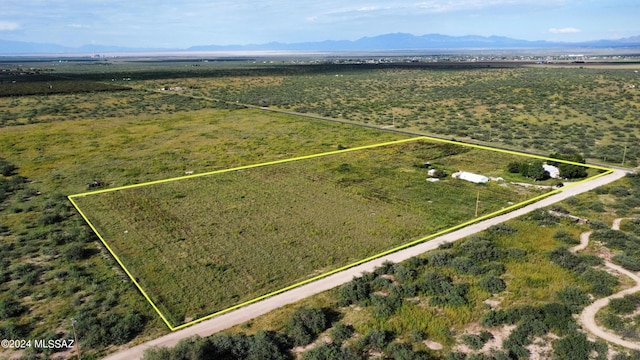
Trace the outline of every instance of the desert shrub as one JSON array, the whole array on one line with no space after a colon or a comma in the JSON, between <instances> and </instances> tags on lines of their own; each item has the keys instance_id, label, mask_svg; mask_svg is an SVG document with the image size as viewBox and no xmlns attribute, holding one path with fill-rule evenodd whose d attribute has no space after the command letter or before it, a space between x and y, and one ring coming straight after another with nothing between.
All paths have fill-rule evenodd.
<instances>
[{"instance_id":1,"label":"desert shrub","mask_svg":"<svg viewBox=\"0 0 640 360\"><path fill-rule=\"evenodd\" d=\"M12 176L17 168L15 165L10 163L5 160L0 158L0 174L1 174L6 177Z\"/></svg>"},{"instance_id":2,"label":"desert shrub","mask_svg":"<svg viewBox=\"0 0 640 360\"><path fill-rule=\"evenodd\" d=\"M613 288L618 285L619 281L616 277L603 270L589 268L582 273L581 277L585 280L590 283L591 287L591 291L594 295L599 296L607 296L613 294Z\"/></svg>"},{"instance_id":3,"label":"desert shrub","mask_svg":"<svg viewBox=\"0 0 640 360\"><path fill-rule=\"evenodd\" d=\"M490 275L493 276L499 276L503 275L506 271L506 268L504 264L500 262L494 261L492 261L480 267L480 269L477 274L484 274L488 276Z\"/></svg>"},{"instance_id":4,"label":"desert shrub","mask_svg":"<svg viewBox=\"0 0 640 360\"><path fill-rule=\"evenodd\" d=\"M592 233L592 239L595 240L601 241L608 247L616 249L626 249L635 247L637 248L638 244L638 240L635 236L626 233L622 231L609 229L603 229L601 230L597 230Z\"/></svg>"},{"instance_id":5,"label":"desert shrub","mask_svg":"<svg viewBox=\"0 0 640 360\"><path fill-rule=\"evenodd\" d=\"M640 351L636 350L632 350L630 354L628 354L620 352L616 354L613 356L613 360L629 360L640 359Z\"/></svg>"},{"instance_id":6,"label":"desert shrub","mask_svg":"<svg viewBox=\"0 0 640 360\"><path fill-rule=\"evenodd\" d=\"M286 325L286 330L287 334L292 340L295 346L306 345L310 343L323 331L327 328L328 324L327 318L324 312L320 309L304 307L298 307L290 317Z\"/></svg>"},{"instance_id":7,"label":"desert shrub","mask_svg":"<svg viewBox=\"0 0 640 360\"><path fill-rule=\"evenodd\" d=\"M600 201L598 200L594 200L587 203L587 208L593 211L601 213L606 211L604 204Z\"/></svg>"},{"instance_id":8,"label":"desert shrub","mask_svg":"<svg viewBox=\"0 0 640 360\"><path fill-rule=\"evenodd\" d=\"M481 319L481 325L485 327L493 327L508 323L512 323L513 318L504 310L490 310L483 315Z\"/></svg>"},{"instance_id":9,"label":"desert shrub","mask_svg":"<svg viewBox=\"0 0 640 360\"><path fill-rule=\"evenodd\" d=\"M581 260L579 256L571 252L565 247L560 247L555 249L548 253L548 256L552 262L566 269L571 270L577 270L582 264Z\"/></svg>"},{"instance_id":10,"label":"desert shrub","mask_svg":"<svg viewBox=\"0 0 640 360\"><path fill-rule=\"evenodd\" d=\"M587 338L585 334L581 333L575 333L565 337L554 341L553 344L553 350L554 358L561 360L567 360L588 359L593 349L593 345Z\"/></svg>"},{"instance_id":11,"label":"desert shrub","mask_svg":"<svg viewBox=\"0 0 640 360\"><path fill-rule=\"evenodd\" d=\"M626 197L631 195L631 192L626 187L619 185L621 186L613 186L609 189L608 193L613 195L617 197Z\"/></svg>"},{"instance_id":12,"label":"desert shrub","mask_svg":"<svg viewBox=\"0 0 640 360\"><path fill-rule=\"evenodd\" d=\"M394 274L396 280L400 282L407 282L412 280L416 277L417 273L416 271L408 267L407 267L402 264L395 264L393 268L393 276Z\"/></svg>"},{"instance_id":13,"label":"desert shrub","mask_svg":"<svg viewBox=\"0 0 640 360\"><path fill-rule=\"evenodd\" d=\"M497 260L501 259L504 255L504 252L493 244L491 240L483 236L473 236L468 239L460 246L460 250L472 260L475 262L479 262Z\"/></svg>"},{"instance_id":14,"label":"desert shrub","mask_svg":"<svg viewBox=\"0 0 640 360\"><path fill-rule=\"evenodd\" d=\"M615 331L616 332L621 332L625 329L625 324L621 317L613 313L605 313L601 320L602 324L607 328Z\"/></svg>"},{"instance_id":15,"label":"desert shrub","mask_svg":"<svg viewBox=\"0 0 640 360\"><path fill-rule=\"evenodd\" d=\"M410 258L403 262L407 268L414 270L418 270L418 268L428 263L428 259L424 258L418 256L417 256Z\"/></svg>"},{"instance_id":16,"label":"desert shrub","mask_svg":"<svg viewBox=\"0 0 640 360\"><path fill-rule=\"evenodd\" d=\"M24 331L23 327L18 326L15 324L7 324L5 325L0 325L0 336L4 339L18 339L26 337Z\"/></svg>"},{"instance_id":17,"label":"desert shrub","mask_svg":"<svg viewBox=\"0 0 640 360\"><path fill-rule=\"evenodd\" d=\"M573 245L578 244L580 243L579 239L569 232L565 230L559 229L554 233L553 238L558 240L565 244L569 245Z\"/></svg>"},{"instance_id":18,"label":"desert shrub","mask_svg":"<svg viewBox=\"0 0 640 360\"><path fill-rule=\"evenodd\" d=\"M362 348L369 350L378 351L382 351L386 347L389 342L390 338L389 334L383 330L377 329L370 329L360 340L360 344Z\"/></svg>"},{"instance_id":19,"label":"desert shrub","mask_svg":"<svg viewBox=\"0 0 640 360\"><path fill-rule=\"evenodd\" d=\"M453 256L450 252L442 251L435 251L428 255L428 260L430 264L438 266L448 266L453 258Z\"/></svg>"},{"instance_id":20,"label":"desert shrub","mask_svg":"<svg viewBox=\"0 0 640 360\"><path fill-rule=\"evenodd\" d=\"M129 342L143 330L146 320L144 317L136 312L130 312L124 315L112 313L104 317L97 317L92 315L90 311L79 311L75 318L77 321L76 328L78 332L84 334L81 340L87 347L106 346L112 344L120 345Z\"/></svg>"},{"instance_id":21,"label":"desert shrub","mask_svg":"<svg viewBox=\"0 0 640 360\"><path fill-rule=\"evenodd\" d=\"M461 338L462 342L467 345L473 350L477 350L481 349L484 345L486 341L487 340L483 341L483 340L479 335L473 334L465 334L461 336Z\"/></svg>"},{"instance_id":22,"label":"desert shrub","mask_svg":"<svg viewBox=\"0 0 640 360\"><path fill-rule=\"evenodd\" d=\"M244 334L217 334L207 338L203 338L195 337L182 340L173 348L169 349L165 348L153 348L145 351L143 360L189 359L223 359L270 360L283 360L290 359L286 338L281 334L273 332L266 332L261 330L251 337Z\"/></svg>"},{"instance_id":23,"label":"desert shrub","mask_svg":"<svg viewBox=\"0 0 640 360\"><path fill-rule=\"evenodd\" d=\"M566 305L558 303L550 303L542 306L542 309L544 316L543 322L555 333L559 335L565 334L576 327L575 322L573 321L571 309Z\"/></svg>"},{"instance_id":24,"label":"desert shrub","mask_svg":"<svg viewBox=\"0 0 640 360\"><path fill-rule=\"evenodd\" d=\"M374 270L374 274L378 276L383 275L388 275L393 274L394 268L395 263L390 261L384 261L380 267L378 267Z\"/></svg>"},{"instance_id":25,"label":"desert shrub","mask_svg":"<svg viewBox=\"0 0 640 360\"><path fill-rule=\"evenodd\" d=\"M500 293L506 289L506 285L504 281L498 277L492 276L486 276L481 278L478 282L478 286L489 293L492 294Z\"/></svg>"},{"instance_id":26,"label":"desert shrub","mask_svg":"<svg viewBox=\"0 0 640 360\"><path fill-rule=\"evenodd\" d=\"M520 168L521 170L522 163L513 161L515 162L510 162L507 166L507 171L511 173L520 173Z\"/></svg>"},{"instance_id":27,"label":"desert shrub","mask_svg":"<svg viewBox=\"0 0 640 360\"><path fill-rule=\"evenodd\" d=\"M569 307L572 313L576 313L580 312L582 308L587 305L591 302L587 292L578 287L570 285L557 292L557 298L564 304Z\"/></svg>"},{"instance_id":28,"label":"desert shrub","mask_svg":"<svg viewBox=\"0 0 640 360\"><path fill-rule=\"evenodd\" d=\"M640 271L640 259L635 256L630 255L626 254L618 254L613 256L612 260L626 269L632 271Z\"/></svg>"},{"instance_id":29,"label":"desert shrub","mask_svg":"<svg viewBox=\"0 0 640 360\"><path fill-rule=\"evenodd\" d=\"M627 296L620 298L610 299L608 306L614 313L619 314L627 314L631 313L636 310L637 303L632 297Z\"/></svg>"},{"instance_id":30,"label":"desert shrub","mask_svg":"<svg viewBox=\"0 0 640 360\"><path fill-rule=\"evenodd\" d=\"M19 316L25 312L26 312L27 308L21 304L18 300L10 296L0 299L0 320L3 320Z\"/></svg>"},{"instance_id":31,"label":"desert shrub","mask_svg":"<svg viewBox=\"0 0 640 360\"><path fill-rule=\"evenodd\" d=\"M492 235L509 235L514 233L518 231L517 230L516 228L510 225L503 223L500 224L492 226L487 229L487 232Z\"/></svg>"},{"instance_id":32,"label":"desert shrub","mask_svg":"<svg viewBox=\"0 0 640 360\"><path fill-rule=\"evenodd\" d=\"M381 318L387 318L393 315L396 311L402 304L403 300L400 296L390 295L385 296L376 294L371 294L371 303L374 309L374 313L376 317Z\"/></svg>"},{"instance_id":33,"label":"desert shrub","mask_svg":"<svg viewBox=\"0 0 640 360\"><path fill-rule=\"evenodd\" d=\"M590 227L595 230L601 230L608 229L609 227L607 224L600 220L591 220L589 224Z\"/></svg>"},{"instance_id":34,"label":"desert shrub","mask_svg":"<svg viewBox=\"0 0 640 360\"><path fill-rule=\"evenodd\" d=\"M113 325L109 324L111 337L114 344L124 344L130 341L143 330L145 323L144 318L139 314L134 312L130 312L123 317L118 319Z\"/></svg>"},{"instance_id":35,"label":"desert shrub","mask_svg":"<svg viewBox=\"0 0 640 360\"><path fill-rule=\"evenodd\" d=\"M348 339L353 335L354 331L353 327L351 325L347 325L340 323L336 323L333 327L330 332L330 336L332 340L336 343L340 344Z\"/></svg>"},{"instance_id":36,"label":"desert shrub","mask_svg":"<svg viewBox=\"0 0 640 360\"><path fill-rule=\"evenodd\" d=\"M466 256L457 256L452 260L450 265L458 272L462 274L479 274L479 268L478 263Z\"/></svg>"},{"instance_id":37,"label":"desert shrub","mask_svg":"<svg viewBox=\"0 0 640 360\"><path fill-rule=\"evenodd\" d=\"M304 360L359 360L360 358L354 351L349 348L342 348L339 344L322 342L322 343L308 350L302 354L301 359Z\"/></svg>"},{"instance_id":38,"label":"desert shrub","mask_svg":"<svg viewBox=\"0 0 640 360\"><path fill-rule=\"evenodd\" d=\"M389 344L385 350L385 352L391 359L396 360L428 360L433 358L425 353L418 352L414 352L410 344L394 342Z\"/></svg>"},{"instance_id":39,"label":"desert shrub","mask_svg":"<svg viewBox=\"0 0 640 360\"><path fill-rule=\"evenodd\" d=\"M519 259L525 257L527 254L525 250L519 248L513 247L511 247L507 249L507 256L514 259Z\"/></svg>"},{"instance_id":40,"label":"desert shrub","mask_svg":"<svg viewBox=\"0 0 640 360\"><path fill-rule=\"evenodd\" d=\"M63 251L63 255L67 260L71 261L75 261L84 259L90 256L91 252L82 245L80 244L74 243L65 247Z\"/></svg>"},{"instance_id":41,"label":"desert shrub","mask_svg":"<svg viewBox=\"0 0 640 360\"><path fill-rule=\"evenodd\" d=\"M539 226L549 226L557 224L559 221L558 217L554 216L550 214L546 211L541 209L542 210L537 210L533 212L529 215L528 219L531 220L535 221Z\"/></svg>"},{"instance_id":42,"label":"desert shrub","mask_svg":"<svg viewBox=\"0 0 640 360\"><path fill-rule=\"evenodd\" d=\"M288 342L284 335L276 332L268 332L260 330L253 336L249 337L249 345L247 349L247 355L244 359L251 360L286 360L290 359Z\"/></svg>"},{"instance_id":43,"label":"desert shrub","mask_svg":"<svg viewBox=\"0 0 640 360\"><path fill-rule=\"evenodd\" d=\"M351 281L339 287L337 290L338 306L346 306L368 300L371 292L371 285L361 277L359 278L355 278Z\"/></svg>"},{"instance_id":44,"label":"desert shrub","mask_svg":"<svg viewBox=\"0 0 640 360\"><path fill-rule=\"evenodd\" d=\"M389 279L381 276L377 276L374 280L370 282L370 285L373 290L381 290L386 289L392 285L394 283Z\"/></svg>"},{"instance_id":45,"label":"desert shrub","mask_svg":"<svg viewBox=\"0 0 640 360\"><path fill-rule=\"evenodd\" d=\"M446 357L446 360L467 360L467 354L463 352L449 352Z\"/></svg>"}]
</instances>

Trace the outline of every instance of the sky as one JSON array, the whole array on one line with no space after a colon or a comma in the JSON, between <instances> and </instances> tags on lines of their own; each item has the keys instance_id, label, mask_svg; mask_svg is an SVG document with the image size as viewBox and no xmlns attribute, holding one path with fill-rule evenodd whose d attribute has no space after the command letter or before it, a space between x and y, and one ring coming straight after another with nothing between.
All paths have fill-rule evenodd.
<instances>
[{"instance_id":1,"label":"sky","mask_svg":"<svg viewBox=\"0 0 640 360\"><path fill-rule=\"evenodd\" d=\"M494 35L526 40L566 41L571 42L605 39L616 39L640 35L640 1L636 0L354 0L111 0L0 0L0 39L7 40L58 44L73 47L92 44L154 48L186 48L196 45L262 44L274 41L287 43L330 40L355 40L362 37L401 32L419 35L436 33L455 36L470 35L490 36Z\"/></svg>"}]
</instances>

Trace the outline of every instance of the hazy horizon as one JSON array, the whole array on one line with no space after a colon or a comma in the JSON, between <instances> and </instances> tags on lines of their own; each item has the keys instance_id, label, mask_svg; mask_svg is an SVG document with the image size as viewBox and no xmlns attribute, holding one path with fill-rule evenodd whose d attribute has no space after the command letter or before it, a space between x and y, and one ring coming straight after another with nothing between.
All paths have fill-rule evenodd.
<instances>
[{"instance_id":1,"label":"hazy horizon","mask_svg":"<svg viewBox=\"0 0 640 360\"><path fill-rule=\"evenodd\" d=\"M357 0L346 3L335 0L312 2L281 0L266 2L251 1L161 0L109 0L61 0L46 2L38 0L5 0L0 18L0 40L58 44L69 47L95 44L114 46L156 48L186 48L199 45L237 45L262 44L271 42L292 43L331 40L356 40L360 38L400 32L419 36L426 34L501 36L532 41L578 42L605 39L617 39L640 35L640 25L635 17L640 11L640 3L634 0L594 1L562 0L535 1L531 0L450 0L407 1Z\"/></svg>"}]
</instances>

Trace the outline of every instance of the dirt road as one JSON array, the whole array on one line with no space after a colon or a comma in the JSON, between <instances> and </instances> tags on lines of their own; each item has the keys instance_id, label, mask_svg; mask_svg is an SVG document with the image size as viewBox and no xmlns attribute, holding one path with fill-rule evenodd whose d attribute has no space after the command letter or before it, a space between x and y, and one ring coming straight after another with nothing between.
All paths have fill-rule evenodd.
<instances>
[{"instance_id":1,"label":"dirt road","mask_svg":"<svg viewBox=\"0 0 640 360\"><path fill-rule=\"evenodd\" d=\"M113 354L105 358L109 360L123 360L138 359L142 357L144 350L153 347L174 347L180 340L194 335L207 336L236 325L241 324L275 309L295 302L346 283L366 271L370 272L386 261L399 262L428 251L435 249L442 244L455 241L486 229L492 226L523 215L540 208L544 207L617 180L625 176L626 172L621 170L615 170L614 172L587 182L564 188L558 193L508 213L485 220L435 238L431 240L360 265L271 297L259 302L251 304L234 311L213 318L131 348Z\"/></svg>"},{"instance_id":2,"label":"dirt road","mask_svg":"<svg viewBox=\"0 0 640 360\"><path fill-rule=\"evenodd\" d=\"M605 260L605 266L615 272L629 277L636 282L635 286L622 291L607 297L599 299L584 309L579 318L580 324L588 331L594 335L609 342L631 349L640 350L640 343L626 340L619 336L596 325L595 317L598 311L607 305L611 299L621 298L628 294L631 294L640 291L640 278L637 274ZM571 249L574 252L585 249L588 245L589 239L592 232L586 232L581 234L580 238L581 244ZM618 218L613 221L612 230L619 230L620 224L625 218Z\"/></svg>"}]
</instances>

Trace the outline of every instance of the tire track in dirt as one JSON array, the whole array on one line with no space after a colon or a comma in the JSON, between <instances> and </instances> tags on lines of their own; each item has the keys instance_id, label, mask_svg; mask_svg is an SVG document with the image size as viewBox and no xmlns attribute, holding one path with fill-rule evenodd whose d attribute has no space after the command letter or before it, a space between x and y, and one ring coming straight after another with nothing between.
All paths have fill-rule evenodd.
<instances>
[{"instance_id":1,"label":"tire track in dirt","mask_svg":"<svg viewBox=\"0 0 640 360\"><path fill-rule=\"evenodd\" d=\"M627 340L597 325L595 319L596 313L609 304L610 300L624 297L626 295L640 291L640 277L635 273L621 267L608 261L604 261L604 265L611 270L619 274L625 275L634 280L637 285L604 298L598 299L590 305L584 308L579 318L579 322L587 331L596 336L611 343L619 345L629 349L640 350L640 343ZM583 250L588 246L590 236L593 231L585 232L580 235L580 244L569 250L574 253ZM618 218L613 221L612 230L619 230L621 221L628 218Z\"/></svg>"}]
</instances>

